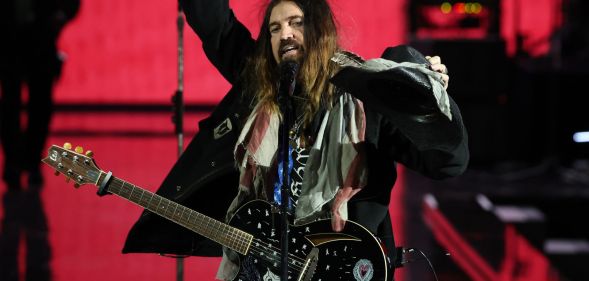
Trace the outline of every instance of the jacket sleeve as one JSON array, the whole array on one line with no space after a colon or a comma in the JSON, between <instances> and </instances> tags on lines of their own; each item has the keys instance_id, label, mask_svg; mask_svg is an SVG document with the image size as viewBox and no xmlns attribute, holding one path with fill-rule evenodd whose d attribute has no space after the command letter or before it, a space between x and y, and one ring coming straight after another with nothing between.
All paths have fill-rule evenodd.
<instances>
[{"instance_id":1,"label":"jacket sleeve","mask_svg":"<svg viewBox=\"0 0 589 281\"><path fill-rule=\"evenodd\" d=\"M188 23L201 40L204 51L211 63L217 68L227 81L233 84L237 81L241 69L248 54L253 50L254 40L251 34L243 24L237 20L233 12L229 7L229 0L180 0L183 9Z\"/></svg>"},{"instance_id":2,"label":"jacket sleeve","mask_svg":"<svg viewBox=\"0 0 589 281\"><path fill-rule=\"evenodd\" d=\"M440 179L461 174L466 168L469 158L467 134L457 104L448 96L452 120L445 116L438 107L437 102L432 91L433 86L425 74L412 68L399 67L383 71L366 71L362 68L348 67L343 69L330 80L335 85L351 93L363 102L367 110L382 116L378 127L379 151L386 153L389 158L421 173L431 178ZM421 64L429 64L422 54L409 46L399 46L385 50L383 57L399 63L406 62Z\"/></svg>"},{"instance_id":3,"label":"jacket sleeve","mask_svg":"<svg viewBox=\"0 0 589 281\"><path fill-rule=\"evenodd\" d=\"M441 179L461 175L466 169L469 161L468 140L466 129L463 123L458 107L454 101L450 98L450 106L453 117L451 121L444 117L427 123L420 122L403 116L396 116L392 119L384 117L381 124L380 135L383 145L382 149L397 162L426 176L435 179Z\"/></svg>"}]
</instances>

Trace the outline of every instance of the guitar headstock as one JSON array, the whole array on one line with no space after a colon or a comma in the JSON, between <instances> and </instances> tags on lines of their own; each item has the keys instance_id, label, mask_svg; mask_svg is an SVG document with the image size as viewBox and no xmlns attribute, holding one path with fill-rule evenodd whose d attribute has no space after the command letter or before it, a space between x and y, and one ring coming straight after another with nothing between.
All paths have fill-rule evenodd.
<instances>
[{"instance_id":1,"label":"guitar headstock","mask_svg":"<svg viewBox=\"0 0 589 281\"><path fill-rule=\"evenodd\" d=\"M82 148L77 146L75 150L71 150L71 144L67 143L62 147L52 145L48 150L48 156L42 160L42 162L54 168L56 175L63 174L66 178L67 183L70 179L74 181L74 186L79 187L80 185L89 184L97 185L100 175L102 171L97 166L95 162L92 158L92 151L87 151L85 155Z\"/></svg>"}]
</instances>

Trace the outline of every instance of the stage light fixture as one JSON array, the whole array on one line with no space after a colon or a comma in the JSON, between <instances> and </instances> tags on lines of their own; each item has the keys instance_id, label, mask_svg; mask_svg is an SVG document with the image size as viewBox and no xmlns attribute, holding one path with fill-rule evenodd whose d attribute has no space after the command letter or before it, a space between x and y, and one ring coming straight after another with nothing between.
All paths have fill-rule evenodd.
<instances>
[{"instance_id":1,"label":"stage light fixture","mask_svg":"<svg viewBox=\"0 0 589 281\"><path fill-rule=\"evenodd\" d=\"M585 143L589 142L589 131L587 132L577 132L573 134L573 139L575 143Z\"/></svg>"}]
</instances>

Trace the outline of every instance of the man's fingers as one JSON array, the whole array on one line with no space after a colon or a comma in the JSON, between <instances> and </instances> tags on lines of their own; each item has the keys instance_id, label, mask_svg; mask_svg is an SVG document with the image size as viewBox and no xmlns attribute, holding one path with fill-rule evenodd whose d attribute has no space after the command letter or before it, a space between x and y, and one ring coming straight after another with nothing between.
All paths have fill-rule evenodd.
<instances>
[{"instance_id":1,"label":"man's fingers","mask_svg":"<svg viewBox=\"0 0 589 281\"><path fill-rule=\"evenodd\" d=\"M338 214L334 213L335 214L332 214L331 222L333 231L337 232L341 232L343 230L346 221Z\"/></svg>"},{"instance_id":2,"label":"man's fingers","mask_svg":"<svg viewBox=\"0 0 589 281\"><path fill-rule=\"evenodd\" d=\"M432 57L428 56L427 55L426 60L427 58L431 65L440 64L441 62L441 58L438 56L434 56Z\"/></svg>"},{"instance_id":3,"label":"man's fingers","mask_svg":"<svg viewBox=\"0 0 589 281\"><path fill-rule=\"evenodd\" d=\"M449 75L443 74L439 74L441 75L441 79L443 80L444 89L447 89L448 87L449 79Z\"/></svg>"}]
</instances>

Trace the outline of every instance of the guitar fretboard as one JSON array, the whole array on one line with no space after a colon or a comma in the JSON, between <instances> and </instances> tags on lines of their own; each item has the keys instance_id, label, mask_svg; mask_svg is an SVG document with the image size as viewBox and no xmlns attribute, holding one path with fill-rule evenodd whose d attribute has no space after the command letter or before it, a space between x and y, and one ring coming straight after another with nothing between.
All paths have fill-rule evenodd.
<instances>
[{"instance_id":1,"label":"guitar fretboard","mask_svg":"<svg viewBox=\"0 0 589 281\"><path fill-rule=\"evenodd\" d=\"M220 244L232 249L244 255L246 255L253 238L253 236L238 229L183 206L170 200L120 179L113 177L108 186L108 192L112 193L128 200L152 212L170 220ZM101 177L100 181L104 180L104 172Z\"/></svg>"}]
</instances>

